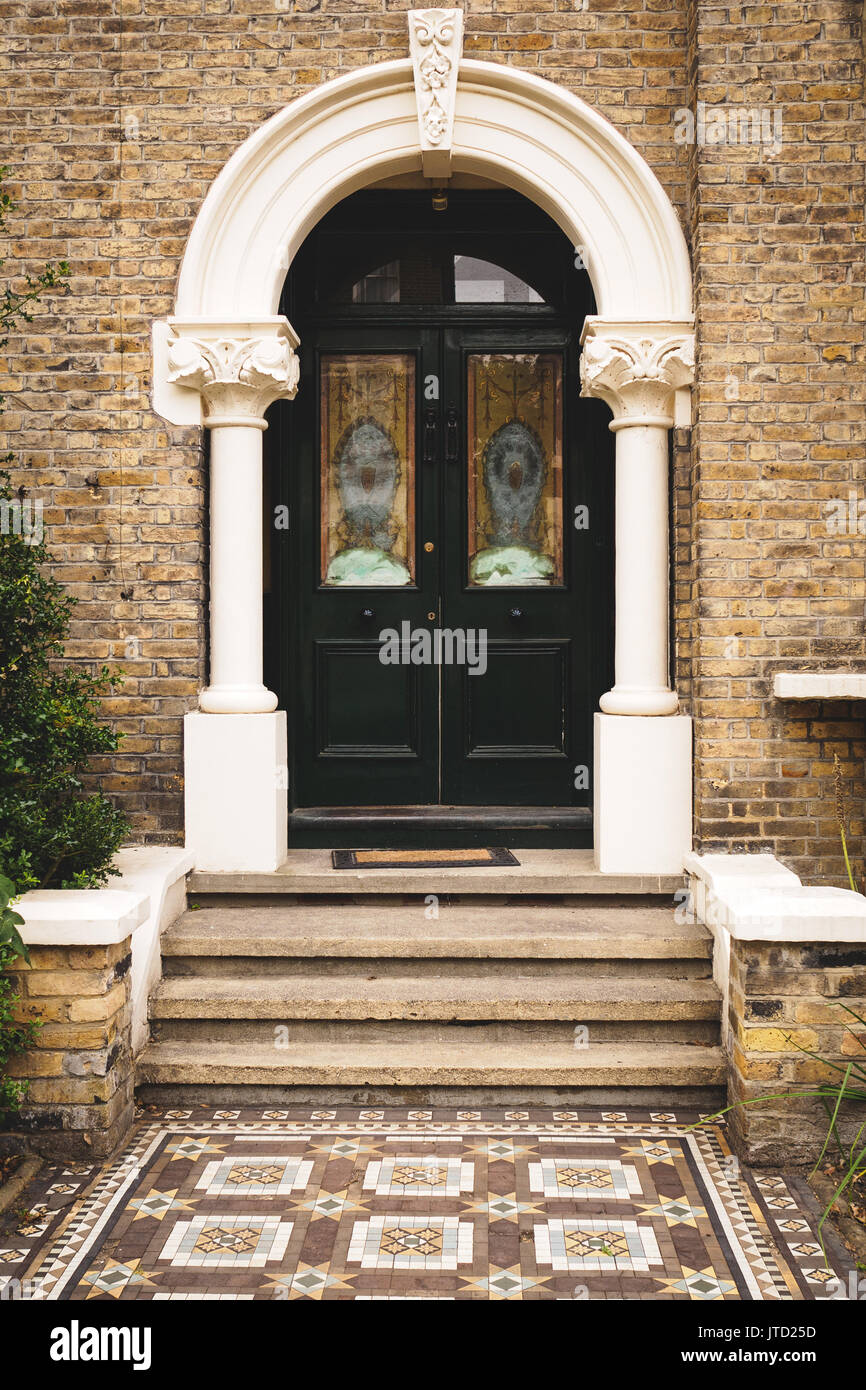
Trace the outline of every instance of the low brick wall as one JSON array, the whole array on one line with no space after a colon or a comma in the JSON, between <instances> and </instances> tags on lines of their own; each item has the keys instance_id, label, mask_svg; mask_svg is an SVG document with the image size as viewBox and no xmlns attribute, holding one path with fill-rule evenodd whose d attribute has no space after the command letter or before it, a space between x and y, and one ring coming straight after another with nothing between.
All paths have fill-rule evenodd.
<instances>
[{"instance_id":1,"label":"low brick wall","mask_svg":"<svg viewBox=\"0 0 866 1390\"><path fill-rule=\"evenodd\" d=\"M843 1066L856 1057L866 1066L866 1032L840 1005L845 1004L866 1018L866 945L851 943L743 941L731 940L728 1045L730 1055L729 1104L841 1078L837 1072L799 1051L801 1047ZM828 1118L820 1099L800 1095L793 1099L772 1100L735 1109L729 1117L735 1146L744 1160L757 1165L814 1164L828 1130ZM842 1138L850 1143L866 1118L866 1106L848 1106L840 1113ZM846 1021L861 1036L862 1042L845 1030Z\"/></svg>"},{"instance_id":2,"label":"low brick wall","mask_svg":"<svg viewBox=\"0 0 866 1390\"><path fill-rule=\"evenodd\" d=\"M11 972L19 998L19 1018L41 1017L43 1023L33 1047L9 1063L8 1074L29 1080L29 1093L19 1113L8 1115L0 1133L0 1146L8 1151L23 1136L27 1149L50 1157L107 1156L126 1138L133 1117L133 1074L130 988L131 938L117 944L89 946L32 946L30 967L20 960Z\"/></svg>"}]
</instances>

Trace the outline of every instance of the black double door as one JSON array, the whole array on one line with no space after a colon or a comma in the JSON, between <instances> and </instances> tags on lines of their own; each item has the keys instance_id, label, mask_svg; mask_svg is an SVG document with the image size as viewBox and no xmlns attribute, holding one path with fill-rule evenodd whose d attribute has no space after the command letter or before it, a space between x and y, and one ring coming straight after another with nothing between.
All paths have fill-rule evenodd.
<instances>
[{"instance_id":1,"label":"black double door","mask_svg":"<svg viewBox=\"0 0 866 1390\"><path fill-rule=\"evenodd\" d=\"M448 843L588 843L590 823L593 709L606 677L610 638L608 440L604 412L579 398L576 348L569 330L548 324L452 324L429 322L320 326L305 333L299 396L281 418L275 443L286 464L280 475L291 490L288 527L271 538L280 555L274 571L270 626L283 653L278 676L281 704L290 711L290 826L293 843L412 844L449 824Z\"/></svg>"}]
</instances>

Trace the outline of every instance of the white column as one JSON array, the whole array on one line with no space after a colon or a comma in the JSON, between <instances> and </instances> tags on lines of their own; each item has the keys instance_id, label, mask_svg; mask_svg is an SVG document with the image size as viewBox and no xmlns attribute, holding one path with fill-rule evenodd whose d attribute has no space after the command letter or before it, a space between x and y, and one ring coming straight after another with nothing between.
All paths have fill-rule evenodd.
<instances>
[{"instance_id":1,"label":"white column","mask_svg":"<svg viewBox=\"0 0 866 1390\"><path fill-rule=\"evenodd\" d=\"M298 382L297 337L286 320L276 317L254 322L170 321L172 336L168 346L168 377L172 383L200 393L205 427L210 430L210 683L199 696L199 711L188 713L184 721L184 777L186 845L194 853L197 870L272 872L285 860L287 844L287 756L285 711L277 710L277 697L263 685L262 568L262 440L267 406L276 399L294 396Z\"/></svg>"},{"instance_id":2,"label":"white column","mask_svg":"<svg viewBox=\"0 0 866 1390\"><path fill-rule=\"evenodd\" d=\"M584 327L581 366L582 394L604 398L614 413L610 427L616 436L615 612L615 684L603 697L594 721L594 848L596 863L603 872L676 876L682 872L684 856L691 848L692 808L692 755L691 718L677 714L678 698L669 683L668 644L669 529L668 524L668 431L674 423L675 392L690 383L693 373L693 338L690 324L616 323L590 318Z\"/></svg>"},{"instance_id":3,"label":"white column","mask_svg":"<svg viewBox=\"0 0 866 1390\"><path fill-rule=\"evenodd\" d=\"M262 433L266 426L264 412L274 399L294 397L298 382L297 338L286 319L231 326L171 320L175 336L169 346L169 380L200 391L204 408L204 424L211 432L210 469L210 685L200 693L199 708L209 714L269 713L277 708L277 697L263 685L262 574Z\"/></svg>"},{"instance_id":4,"label":"white column","mask_svg":"<svg viewBox=\"0 0 866 1390\"><path fill-rule=\"evenodd\" d=\"M691 381L693 373L692 332L683 325L622 324L589 318L584 328L581 367L582 394L602 397L615 414L610 426L616 437L615 621L615 685L599 701L603 713L654 717L676 713L679 700L669 684L668 639L669 540L668 535L668 431L674 423L674 393Z\"/></svg>"}]
</instances>

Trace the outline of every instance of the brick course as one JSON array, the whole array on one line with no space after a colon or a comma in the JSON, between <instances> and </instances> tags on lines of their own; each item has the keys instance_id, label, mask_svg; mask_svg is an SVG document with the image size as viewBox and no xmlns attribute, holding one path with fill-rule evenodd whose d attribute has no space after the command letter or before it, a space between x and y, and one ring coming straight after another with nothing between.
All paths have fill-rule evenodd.
<instances>
[{"instance_id":1,"label":"brick course","mask_svg":"<svg viewBox=\"0 0 866 1390\"><path fill-rule=\"evenodd\" d=\"M731 945L729 1014L731 1033L730 1040L729 1102L765 1100L733 1110L730 1119L737 1147L748 1162L761 1165L788 1163L814 1164L828 1130L828 1116L820 1099L801 1094L791 1099L770 1099L795 1087L801 1091L843 1079L828 1063L845 1066L852 1061L866 1066L866 1031L842 1006L866 1019L866 948L851 944L791 943L782 945L732 940ZM852 1143L866 1116L866 1106L845 1105L839 1114L839 1128L844 1142Z\"/></svg>"},{"instance_id":2,"label":"brick course","mask_svg":"<svg viewBox=\"0 0 866 1390\"><path fill-rule=\"evenodd\" d=\"M733 7L657 0L540 0L529 13L519 0L471 0L466 6L466 53L530 69L573 90L610 119L650 163L683 220L694 258L699 351L695 428L675 438L675 630L678 685L696 721L696 834L702 848L768 847L806 876L842 880L828 771L838 751L857 806L863 802L864 727L857 705L783 705L771 699L772 672L785 666L863 664L864 551L861 537L828 535L824 507L852 489L866 498L863 461L863 57L860 8L848 0ZM68 651L81 661L117 660L128 677L105 709L126 736L119 754L98 766L105 787L131 816L138 839L172 843L182 835L181 718L205 680L206 500L200 432L168 426L148 406L150 321L169 314L185 240L211 182L237 145L289 100L345 70L408 53L405 5L372 0L6 0L0 71L0 147L20 200L12 259L22 271L64 256L73 264L72 292L37 318L25 339L11 342L2 380L10 439L22 462L21 481L43 500L58 575L80 601ZM681 144L674 139L675 112L698 104L781 108L783 148ZM852 826L859 853L863 828L859 813Z\"/></svg>"},{"instance_id":3,"label":"brick course","mask_svg":"<svg viewBox=\"0 0 866 1390\"><path fill-rule=\"evenodd\" d=\"M34 1046L8 1063L8 1075L29 1080L29 1093L19 1113L7 1115L0 1141L6 1148L20 1134L30 1150L58 1157L109 1156L125 1137L133 1116L130 988L131 940L116 945L89 947L31 947L31 966L19 960L11 970L15 992L19 994L18 1017L23 1020L38 1016L42 1021Z\"/></svg>"}]
</instances>

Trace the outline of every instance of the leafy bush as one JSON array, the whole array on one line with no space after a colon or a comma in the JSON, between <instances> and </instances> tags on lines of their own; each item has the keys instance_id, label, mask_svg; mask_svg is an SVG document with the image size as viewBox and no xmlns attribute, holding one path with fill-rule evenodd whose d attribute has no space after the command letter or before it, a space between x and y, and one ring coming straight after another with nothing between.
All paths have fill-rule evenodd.
<instances>
[{"instance_id":1,"label":"leafy bush","mask_svg":"<svg viewBox=\"0 0 866 1390\"><path fill-rule=\"evenodd\" d=\"M43 544L29 544L25 535L0 535L0 771L0 866L20 892L32 886L87 887L104 882L112 870L110 862L128 830L127 821L102 793L85 794L80 777L90 755L113 751L119 742L116 733L98 721L100 696L110 691L119 678L105 666L96 674L72 668L52 669L51 661L62 653L73 601L41 567L48 558ZM0 499L10 497L8 482L0 476Z\"/></svg>"}]
</instances>

